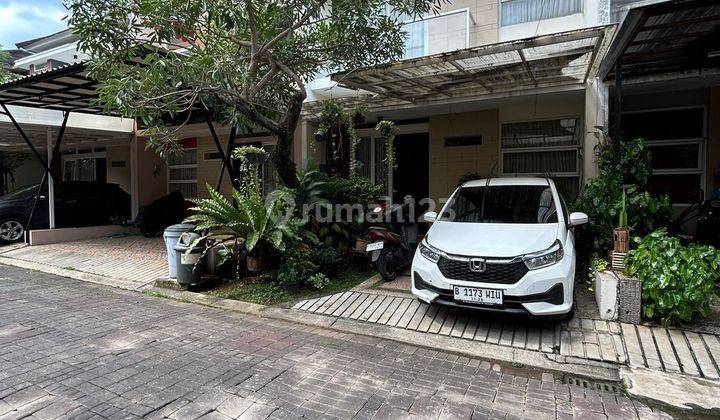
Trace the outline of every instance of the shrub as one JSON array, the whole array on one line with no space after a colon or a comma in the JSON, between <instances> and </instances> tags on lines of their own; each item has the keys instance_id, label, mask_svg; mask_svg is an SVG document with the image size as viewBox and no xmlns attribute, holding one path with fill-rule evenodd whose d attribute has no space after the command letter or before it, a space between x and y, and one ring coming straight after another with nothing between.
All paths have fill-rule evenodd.
<instances>
[{"instance_id":1,"label":"shrub","mask_svg":"<svg viewBox=\"0 0 720 420\"><path fill-rule=\"evenodd\" d=\"M277 274L277 281L286 284L304 284L312 276L318 272L318 267L308 256L297 251L293 252L287 253L283 259Z\"/></svg>"},{"instance_id":2,"label":"shrub","mask_svg":"<svg viewBox=\"0 0 720 420\"><path fill-rule=\"evenodd\" d=\"M317 273L309 277L308 282L312 287L319 290L324 288L331 283L330 279L326 275L321 273Z\"/></svg>"},{"instance_id":3,"label":"shrub","mask_svg":"<svg viewBox=\"0 0 720 420\"><path fill-rule=\"evenodd\" d=\"M684 247L677 237L668 237L665 230L661 229L650 234L643 238L635 238L637 248L630 251L626 261L626 273L638 277L642 285L643 312L646 318L659 317L664 325L691 320L696 313L706 317L709 313L713 295L718 292L717 280L720 276L720 251L713 247L692 245Z\"/></svg>"},{"instance_id":4,"label":"shrub","mask_svg":"<svg viewBox=\"0 0 720 420\"><path fill-rule=\"evenodd\" d=\"M360 204L364 207L378 200L381 194L381 186L372 183L366 179L358 176L352 177L346 179L340 177L334 176L327 179L325 186L325 197L330 202L334 204Z\"/></svg>"},{"instance_id":5,"label":"shrub","mask_svg":"<svg viewBox=\"0 0 720 420\"><path fill-rule=\"evenodd\" d=\"M597 149L597 155L599 171L598 176L592 179L572 206L573 210L587 213L590 223L578 228L578 235L586 239L577 243L586 255L593 253L604 255L611 247L613 230L616 226L623 206L623 189L627 207L627 224L635 236L643 236L658 228L666 226L669 222L671 214L669 200L667 196L657 198L650 195L646 188L651 172L650 153L642 139L619 143L615 148L609 139L605 138L600 143Z\"/></svg>"}]
</instances>

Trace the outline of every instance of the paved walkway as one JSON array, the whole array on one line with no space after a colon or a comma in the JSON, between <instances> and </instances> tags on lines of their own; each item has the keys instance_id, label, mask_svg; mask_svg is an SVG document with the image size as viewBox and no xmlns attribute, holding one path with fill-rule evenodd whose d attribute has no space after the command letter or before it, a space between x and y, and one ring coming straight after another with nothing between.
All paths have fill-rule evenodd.
<instances>
[{"instance_id":1,"label":"paved walkway","mask_svg":"<svg viewBox=\"0 0 720 420\"><path fill-rule=\"evenodd\" d=\"M0 419L21 418L195 418L214 419L237 418L492 418L655 418L663 415L619 394L599 392L555 382L550 376L523 369L508 371L484 361L363 336L340 333L292 323L257 318L211 308L157 298L7 266L0 266Z\"/></svg>"},{"instance_id":2,"label":"paved walkway","mask_svg":"<svg viewBox=\"0 0 720 420\"><path fill-rule=\"evenodd\" d=\"M162 238L145 238L139 235L119 236L46 245L17 247L17 245L0 249L0 260L7 258L26 263L50 267L59 270L82 273L105 277L116 281L114 285L129 289L137 289L151 285L156 278L167 275L167 267L165 246Z\"/></svg>"},{"instance_id":3,"label":"paved walkway","mask_svg":"<svg viewBox=\"0 0 720 420\"><path fill-rule=\"evenodd\" d=\"M371 291L351 291L298 302L293 308L300 311L384 325L431 334L436 334L558 355L637 367L716 380L720 378L720 336L695 332L595 320L574 318L568 322L542 323L513 320L497 321L499 317L485 316L422 303L407 295L389 294Z\"/></svg>"}]
</instances>

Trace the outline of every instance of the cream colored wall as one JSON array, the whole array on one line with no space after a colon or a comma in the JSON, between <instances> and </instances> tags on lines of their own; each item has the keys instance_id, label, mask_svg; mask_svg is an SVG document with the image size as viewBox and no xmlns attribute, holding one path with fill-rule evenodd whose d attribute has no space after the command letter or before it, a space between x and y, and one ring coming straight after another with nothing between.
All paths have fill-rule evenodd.
<instances>
[{"instance_id":1,"label":"cream colored wall","mask_svg":"<svg viewBox=\"0 0 720 420\"><path fill-rule=\"evenodd\" d=\"M129 193L131 192L130 169L130 149L129 145L107 146L107 182L118 184L124 191ZM124 167L113 167L112 162L124 162Z\"/></svg>"},{"instance_id":2,"label":"cream colored wall","mask_svg":"<svg viewBox=\"0 0 720 420\"><path fill-rule=\"evenodd\" d=\"M222 160L205 160L203 155L207 152L217 152L217 148L214 143L211 137L202 137L197 139L197 186L198 196L207 198L206 183L214 187L222 164ZM241 146L244 144L260 142L264 144L275 144L275 138L270 136L265 136L261 137L254 137L240 138L236 139L236 145ZM232 186L229 178L227 172L225 172L220 190L223 195L230 196Z\"/></svg>"},{"instance_id":3,"label":"cream colored wall","mask_svg":"<svg viewBox=\"0 0 720 420\"><path fill-rule=\"evenodd\" d=\"M709 122L707 160L707 191L706 196L716 189L720 187L720 85L710 89L710 104L708 108L708 122Z\"/></svg>"},{"instance_id":4,"label":"cream colored wall","mask_svg":"<svg viewBox=\"0 0 720 420\"><path fill-rule=\"evenodd\" d=\"M498 24L499 0L456 0L442 4L441 9L442 13L461 9L468 8L471 17L470 26L469 47L494 43L498 42Z\"/></svg>"},{"instance_id":5,"label":"cream colored wall","mask_svg":"<svg viewBox=\"0 0 720 420\"><path fill-rule=\"evenodd\" d=\"M165 163L154 151L145 149L144 139L138 139L137 155L138 169L138 203L140 207L147 204L158 198L167 194L167 167Z\"/></svg>"},{"instance_id":6,"label":"cream colored wall","mask_svg":"<svg viewBox=\"0 0 720 420\"><path fill-rule=\"evenodd\" d=\"M429 197L437 200L448 197L456 187L459 177L468 172L478 172L484 176L494 175L498 159L498 110L484 110L482 111L431 116L429 126L430 147L429 154L430 165L429 172ZM451 136L475 136L482 135L482 144L478 146L444 147L443 142L444 137Z\"/></svg>"},{"instance_id":7,"label":"cream colored wall","mask_svg":"<svg viewBox=\"0 0 720 420\"><path fill-rule=\"evenodd\" d=\"M524 100L501 106L499 115L500 122L526 121L567 117L582 117L585 109L585 103L583 91L578 91L577 95L569 96L565 95L561 96L543 95L528 96Z\"/></svg>"}]
</instances>

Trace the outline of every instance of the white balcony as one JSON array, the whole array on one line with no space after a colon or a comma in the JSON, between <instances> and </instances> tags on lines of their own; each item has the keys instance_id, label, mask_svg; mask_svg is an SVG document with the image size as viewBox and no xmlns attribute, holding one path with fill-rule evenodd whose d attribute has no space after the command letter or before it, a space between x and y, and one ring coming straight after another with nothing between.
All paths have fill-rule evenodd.
<instances>
[{"instance_id":1,"label":"white balcony","mask_svg":"<svg viewBox=\"0 0 720 420\"><path fill-rule=\"evenodd\" d=\"M408 34L405 45L405 52L404 59L414 58L429 55L469 48L469 34L470 18L468 8L433 16L428 16L421 19L405 23L404 29Z\"/></svg>"}]
</instances>

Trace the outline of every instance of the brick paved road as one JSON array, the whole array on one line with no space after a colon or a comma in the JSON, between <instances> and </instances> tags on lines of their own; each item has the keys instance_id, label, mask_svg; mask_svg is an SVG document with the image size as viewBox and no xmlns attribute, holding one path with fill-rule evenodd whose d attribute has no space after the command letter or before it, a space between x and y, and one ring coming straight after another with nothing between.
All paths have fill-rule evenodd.
<instances>
[{"instance_id":1,"label":"brick paved road","mask_svg":"<svg viewBox=\"0 0 720 420\"><path fill-rule=\"evenodd\" d=\"M487 362L366 337L336 333L288 323L248 317L243 315L134 293L0 265L0 418L163 418L302 418L403 418L513 418L522 416L536 418L618 418L659 417L646 406L615 394L603 394L539 379L539 373L518 371L514 374L495 372Z\"/></svg>"}]
</instances>

